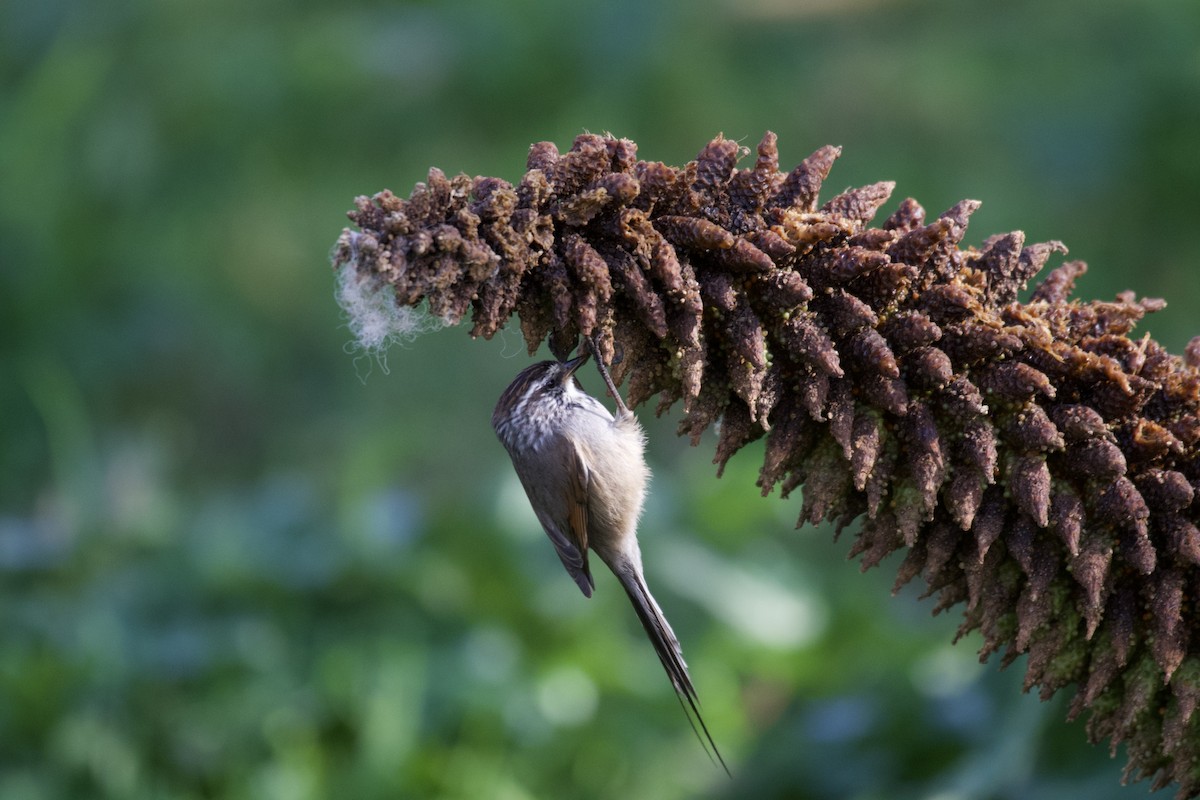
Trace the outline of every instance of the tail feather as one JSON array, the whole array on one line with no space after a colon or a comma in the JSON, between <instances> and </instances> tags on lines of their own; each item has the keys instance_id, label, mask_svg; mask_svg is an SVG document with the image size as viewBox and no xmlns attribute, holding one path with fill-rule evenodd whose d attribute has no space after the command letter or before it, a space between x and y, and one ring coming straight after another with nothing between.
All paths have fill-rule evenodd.
<instances>
[{"instance_id":1,"label":"tail feather","mask_svg":"<svg viewBox=\"0 0 1200 800\"><path fill-rule=\"evenodd\" d=\"M631 568L616 572L671 682L686 716L702 746L706 742L716 760L729 776L730 771L719 751L701 715L697 693L691 679L678 641L663 613L637 570Z\"/></svg>"}]
</instances>

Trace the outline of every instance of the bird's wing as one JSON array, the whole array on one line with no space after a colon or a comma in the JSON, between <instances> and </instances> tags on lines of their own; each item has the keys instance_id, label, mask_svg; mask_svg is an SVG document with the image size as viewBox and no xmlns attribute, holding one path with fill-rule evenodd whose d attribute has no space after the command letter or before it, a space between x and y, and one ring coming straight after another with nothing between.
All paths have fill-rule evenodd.
<instances>
[{"instance_id":1,"label":"bird's wing","mask_svg":"<svg viewBox=\"0 0 1200 800\"><path fill-rule=\"evenodd\" d=\"M536 488L525 484L538 517L564 566L585 596L590 597L595 589L588 560L588 504L590 472L571 441L561 439L548 446L561 448L562 452L548 460L565 465L565 475L561 481L541 482ZM534 491L543 495L535 499Z\"/></svg>"},{"instance_id":2,"label":"bird's wing","mask_svg":"<svg viewBox=\"0 0 1200 800\"><path fill-rule=\"evenodd\" d=\"M571 455L568 473L568 508L569 536L583 556L585 569L587 565L588 531L588 507L590 472L586 464L573 444L570 448Z\"/></svg>"}]
</instances>

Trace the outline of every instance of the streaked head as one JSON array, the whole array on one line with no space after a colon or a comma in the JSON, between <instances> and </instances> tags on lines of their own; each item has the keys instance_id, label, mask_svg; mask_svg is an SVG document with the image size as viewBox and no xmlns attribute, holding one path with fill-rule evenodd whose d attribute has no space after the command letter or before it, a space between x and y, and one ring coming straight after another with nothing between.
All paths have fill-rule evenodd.
<instances>
[{"instance_id":1,"label":"streaked head","mask_svg":"<svg viewBox=\"0 0 1200 800\"><path fill-rule=\"evenodd\" d=\"M497 433L506 444L512 444L517 438L516 431L512 430L514 422L526 418L534 425L543 425L549 422L548 416L567 408L569 395L584 392L574 373L589 359L589 352L564 362L545 361L534 364L521 371L501 395L493 412L492 423Z\"/></svg>"}]
</instances>

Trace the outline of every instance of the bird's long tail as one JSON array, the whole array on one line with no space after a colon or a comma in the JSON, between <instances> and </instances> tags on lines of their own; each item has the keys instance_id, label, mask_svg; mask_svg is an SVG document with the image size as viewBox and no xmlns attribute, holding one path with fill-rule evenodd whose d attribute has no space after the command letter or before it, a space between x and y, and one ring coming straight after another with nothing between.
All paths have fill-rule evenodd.
<instances>
[{"instance_id":1,"label":"bird's long tail","mask_svg":"<svg viewBox=\"0 0 1200 800\"><path fill-rule=\"evenodd\" d=\"M702 745L706 742L712 753L726 773L730 773L701 715L697 693L692 682L678 641L663 613L651 594L639 570L629 565L622 569L614 570L631 601L640 620L672 684L693 729Z\"/></svg>"}]
</instances>

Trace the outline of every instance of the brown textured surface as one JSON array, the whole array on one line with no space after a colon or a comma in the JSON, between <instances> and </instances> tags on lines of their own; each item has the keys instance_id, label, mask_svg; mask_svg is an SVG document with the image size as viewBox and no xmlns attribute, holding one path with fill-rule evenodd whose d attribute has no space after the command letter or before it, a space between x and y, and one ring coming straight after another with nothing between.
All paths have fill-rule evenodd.
<instances>
[{"instance_id":1,"label":"brown textured surface","mask_svg":"<svg viewBox=\"0 0 1200 800\"><path fill-rule=\"evenodd\" d=\"M847 191L818 206L820 187L841 150L823 147L789 173L779 173L775 135L767 133L750 168L736 169L743 148L719 136L682 169L639 160L629 140L583 134L565 154L548 142L532 146L526 173L517 187L493 178L446 177L435 168L406 201L387 192L359 200L334 255L336 267L376 274L394 287L399 304L421 304L454 323L471 312L474 336L492 337L516 312L531 353L544 339L561 359L586 335L599 332L605 356L624 355L615 370L633 406L658 395L660 410L682 400L681 432L695 439L719 420L718 470L747 442L766 437L761 490L805 488L800 523L832 520L840 529L861 518L852 550L866 569L903 548L896 588L921 575L940 609L966 604L960 634L980 630L983 656L1002 651L1005 664L1027 653L1026 683L1048 697L1062 687L1077 686L1071 716L1087 711L1089 736L1129 744L1129 776L1177 784L1180 797L1200 796L1200 640L1193 635L1200 581L1200 337L1179 357L1130 332L1141 317L1163 304L1124 293L1113 302L1082 303L1069 298L1085 264L1067 261L1047 274L1024 305L1016 296L1063 244L1025 244L1022 232L990 237L977 249L960 245L976 201L963 201L932 221L914 200L905 199L879 228L868 227L893 190L889 181Z\"/></svg>"}]
</instances>

